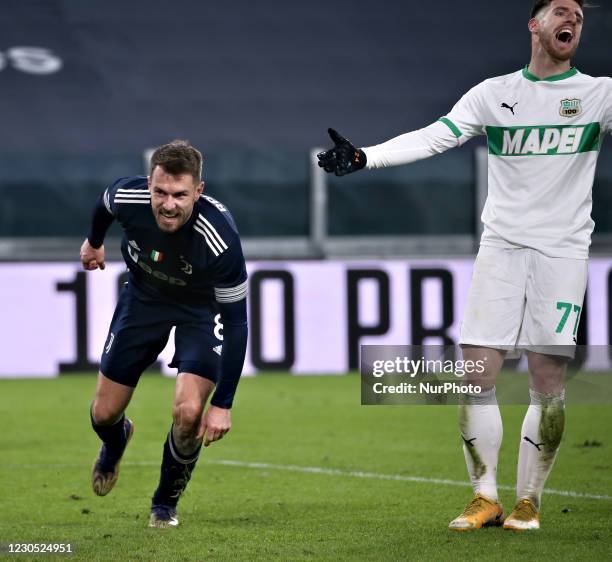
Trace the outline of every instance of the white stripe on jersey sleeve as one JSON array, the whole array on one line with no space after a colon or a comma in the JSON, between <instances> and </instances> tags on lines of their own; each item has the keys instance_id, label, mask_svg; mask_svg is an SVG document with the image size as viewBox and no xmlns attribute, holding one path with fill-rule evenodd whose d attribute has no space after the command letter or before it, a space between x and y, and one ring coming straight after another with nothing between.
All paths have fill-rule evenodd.
<instances>
[{"instance_id":1,"label":"white stripe on jersey sleeve","mask_svg":"<svg viewBox=\"0 0 612 562\"><path fill-rule=\"evenodd\" d=\"M244 282L234 287L226 288L214 288L215 296L216 301L220 303L230 303L239 301L247 297L247 283L246 279Z\"/></svg>"},{"instance_id":2,"label":"white stripe on jersey sleeve","mask_svg":"<svg viewBox=\"0 0 612 562\"><path fill-rule=\"evenodd\" d=\"M124 188L118 188L116 192L113 200L115 204L123 203L138 204L150 204L151 195L149 190Z\"/></svg>"},{"instance_id":3,"label":"white stripe on jersey sleeve","mask_svg":"<svg viewBox=\"0 0 612 562\"><path fill-rule=\"evenodd\" d=\"M220 244L208 227L205 225L199 219L196 221L196 225L205 232L209 241L214 245L217 250L219 254L224 252L225 250Z\"/></svg>"},{"instance_id":4,"label":"white stripe on jersey sleeve","mask_svg":"<svg viewBox=\"0 0 612 562\"><path fill-rule=\"evenodd\" d=\"M117 192L115 196L115 199L121 198L124 199L150 199L150 194L148 193L129 193Z\"/></svg>"},{"instance_id":5,"label":"white stripe on jersey sleeve","mask_svg":"<svg viewBox=\"0 0 612 562\"><path fill-rule=\"evenodd\" d=\"M194 225L194 229L201 234L204 238L208 246L214 254L215 256L219 256L219 252L216 247L212 244L208 237L208 234L200 228L199 228L197 223L195 224Z\"/></svg>"},{"instance_id":6,"label":"white stripe on jersey sleeve","mask_svg":"<svg viewBox=\"0 0 612 562\"><path fill-rule=\"evenodd\" d=\"M199 213L199 218L212 232L214 236L223 248L223 249L227 249L228 247L211 223L200 214Z\"/></svg>"}]
</instances>

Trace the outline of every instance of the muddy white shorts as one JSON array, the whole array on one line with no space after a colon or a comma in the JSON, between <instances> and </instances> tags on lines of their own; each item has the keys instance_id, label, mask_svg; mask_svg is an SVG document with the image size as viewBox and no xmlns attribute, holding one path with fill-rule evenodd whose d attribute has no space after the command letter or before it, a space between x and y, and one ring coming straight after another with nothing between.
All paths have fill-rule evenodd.
<instances>
[{"instance_id":1,"label":"muddy white shorts","mask_svg":"<svg viewBox=\"0 0 612 562\"><path fill-rule=\"evenodd\" d=\"M585 293L588 269L588 260L565 258L552 258L530 248L500 248L481 246L474 267L473 276L461 328L460 343L509 350L528 350L542 353L572 357Z\"/></svg>"}]
</instances>

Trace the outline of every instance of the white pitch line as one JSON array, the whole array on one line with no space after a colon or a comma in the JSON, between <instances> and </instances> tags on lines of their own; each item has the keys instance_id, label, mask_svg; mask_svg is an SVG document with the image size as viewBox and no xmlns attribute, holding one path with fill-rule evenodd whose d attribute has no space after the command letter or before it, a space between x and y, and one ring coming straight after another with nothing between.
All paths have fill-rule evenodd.
<instances>
[{"instance_id":1,"label":"white pitch line","mask_svg":"<svg viewBox=\"0 0 612 562\"><path fill-rule=\"evenodd\" d=\"M461 487L471 487L470 482L446 479L442 479L418 476L412 476L337 469L321 467L314 467L295 465L289 465L231 460L204 460L205 464L264 470L274 470L291 472L350 477L356 478L406 482L411 482ZM61 464L0 464L0 469L42 469L81 468L88 465L80 463L63 463ZM612 496L603 494L594 494L565 490L552 489L544 488L545 494L581 499L605 500L612 500ZM123 461L122 466L159 466L159 461ZM499 484L497 488L514 491L516 487L512 486Z\"/></svg>"},{"instance_id":2,"label":"white pitch line","mask_svg":"<svg viewBox=\"0 0 612 562\"><path fill-rule=\"evenodd\" d=\"M355 471L317 467L311 467L295 465L281 465L265 463L250 462L226 460L220 460L216 461L208 461L209 464L232 466L247 468L277 470L293 472L320 474L334 476L342 476L359 478L424 483L463 487L471 487L470 482L425 477ZM593 494L564 490L549 489L545 488L544 492L551 495L556 495L575 498L580 498L602 500L612 500L612 496ZM507 485L498 485L498 488L515 491L515 487Z\"/></svg>"}]
</instances>

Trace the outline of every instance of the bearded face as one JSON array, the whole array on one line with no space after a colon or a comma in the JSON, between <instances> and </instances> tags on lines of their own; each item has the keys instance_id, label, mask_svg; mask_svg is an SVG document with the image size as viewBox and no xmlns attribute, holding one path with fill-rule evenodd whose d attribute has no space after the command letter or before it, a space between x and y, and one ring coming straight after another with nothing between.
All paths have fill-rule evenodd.
<instances>
[{"instance_id":1,"label":"bearded face","mask_svg":"<svg viewBox=\"0 0 612 562\"><path fill-rule=\"evenodd\" d=\"M578 4L572 0L553 0L550 5L534 18L530 23L530 28L536 37L540 45L553 60L560 61L566 61L572 58L578 47L583 24L583 14Z\"/></svg>"},{"instance_id":2,"label":"bearded face","mask_svg":"<svg viewBox=\"0 0 612 562\"><path fill-rule=\"evenodd\" d=\"M190 174L173 175L167 172L160 166L156 166L149 180L149 189L151 193L151 203L152 211L158 226L163 232L170 233L175 232L188 221L193 211L195 203L202 192L203 182L198 183Z\"/></svg>"}]
</instances>

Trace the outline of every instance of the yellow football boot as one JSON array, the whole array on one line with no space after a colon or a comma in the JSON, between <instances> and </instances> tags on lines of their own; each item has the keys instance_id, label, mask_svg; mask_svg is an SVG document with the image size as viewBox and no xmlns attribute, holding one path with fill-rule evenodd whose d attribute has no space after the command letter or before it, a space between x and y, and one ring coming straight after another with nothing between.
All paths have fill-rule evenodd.
<instances>
[{"instance_id":1,"label":"yellow football boot","mask_svg":"<svg viewBox=\"0 0 612 562\"><path fill-rule=\"evenodd\" d=\"M518 531L535 530L540 529L540 520L539 511L532 501L528 499L521 499L516 504L512 512L504 522L503 529Z\"/></svg>"},{"instance_id":2,"label":"yellow football boot","mask_svg":"<svg viewBox=\"0 0 612 562\"><path fill-rule=\"evenodd\" d=\"M449 529L457 531L466 531L475 530L485 526L498 526L502 524L503 518L503 509L500 503L479 494L477 494L474 499L470 502L459 516L450 522Z\"/></svg>"}]
</instances>

